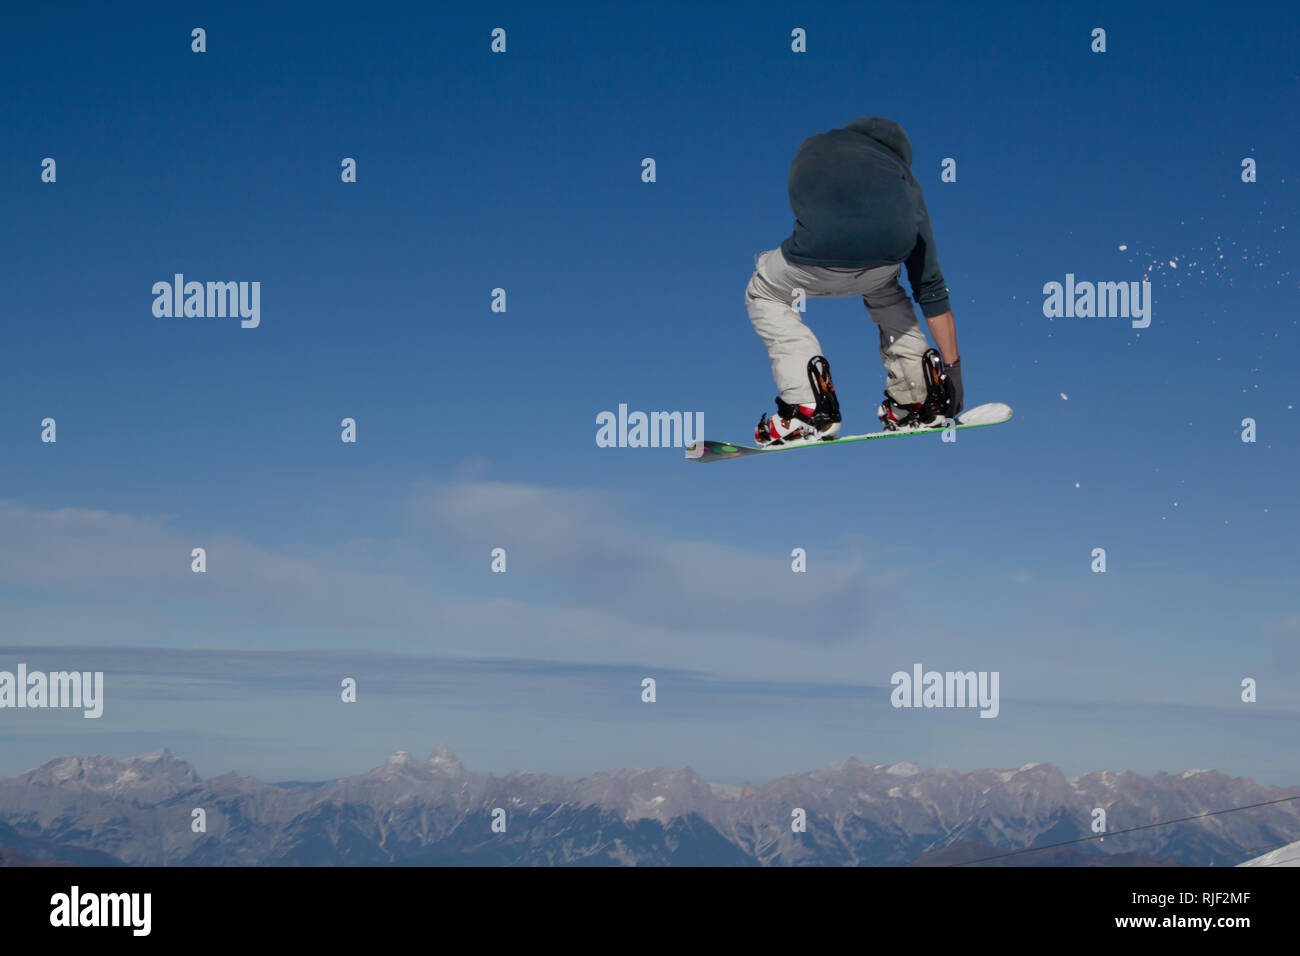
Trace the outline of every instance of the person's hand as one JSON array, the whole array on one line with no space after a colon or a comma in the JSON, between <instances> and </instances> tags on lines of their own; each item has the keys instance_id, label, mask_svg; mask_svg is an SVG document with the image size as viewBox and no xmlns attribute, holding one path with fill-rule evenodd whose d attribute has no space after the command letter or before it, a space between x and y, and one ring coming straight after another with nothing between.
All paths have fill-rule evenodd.
<instances>
[{"instance_id":1,"label":"person's hand","mask_svg":"<svg viewBox=\"0 0 1300 956\"><path fill-rule=\"evenodd\" d=\"M964 390L962 380L960 355L953 364L944 366L947 389L949 394L950 416L954 418L960 414L964 407Z\"/></svg>"}]
</instances>

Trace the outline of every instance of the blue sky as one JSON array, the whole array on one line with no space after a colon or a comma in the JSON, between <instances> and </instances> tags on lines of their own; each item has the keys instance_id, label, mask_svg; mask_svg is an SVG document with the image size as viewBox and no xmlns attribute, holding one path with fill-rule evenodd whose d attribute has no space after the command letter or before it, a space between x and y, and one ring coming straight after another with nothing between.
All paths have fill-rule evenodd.
<instances>
[{"instance_id":1,"label":"blue sky","mask_svg":"<svg viewBox=\"0 0 1300 956\"><path fill-rule=\"evenodd\" d=\"M761 780L844 757L966 766L1052 761L1067 772L1207 768L1293 784L1300 650L1296 546L1296 252L1295 9L1247 19L1209 4L1179 4L1177 17L1108 3L1079 8L756 4L738 12L679 4L492 8L168 5L84 11L71 20L8 13L0 38L4 283L0 337L0 667L106 667L110 698L95 727L71 715L0 712L16 744L0 751L0 774L68 753L136 753L167 745L209 774L235 768L270 779L334 777L445 742L473 769L581 773L613 766L689 763L711 780ZM597 448L595 415L616 409L703 411L709 437L744 440L776 391L742 303L754 256L790 234L785 173L802 139L870 113L898 119L910 133L957 319L968 404L1004 400L1017 411L1011 424L939 440L873 443L699 467L674 450ZM849 432L871 430L883 383L872 326L858 300L815 300L806 314L832 362ZM917 661L934 668L1001 671L1002 715L892 710L887 678ZM1095 281L1153 281L1153 322L1142 331L1122 319L1045 319L1042 286L1070 274ZM151 286L179 271L194 280L260 280L262 322L153 317ZM358 669L373 654L375 687L349 713L323 660ZM387 684L408 665L413 674L457 674L454 694L442 682ZM662 674L659 704L638 703L640 676ZM201 648L230 679L194 682ZM1237 702L1243 676L1261 681L1257 705ZM208 548L208 574L189 573L194 546ZM489 573L491 548L507 548L509 572ZM343 416L357 419L358 444L338 441ZM339 182L341 158L357 158L358 183ZM809 574L790 573L793 547L808 550ZM207 29L208 53L189 52L192 27ZM58 420L58 444L39 442L44 417ZM789 52L792 28L807 29L808 53ZM490 54L490 30L507 29L507 53ZM1094 547L1107 549L1107 574L1089 572ZM44 157L58 161L58 182L39 182ZM957 183L939 182L944 157L957 159ZM1089 52L1095 26L1107 29L1107 53ZM1240 182L1242 158L1258 162L1258 182ZM1240 441L1242 418L1257 420L1258 442ZM489 310L494 287L507 289L507 312ZM657 160L657 183L640 181L645 156Z\"/></svg>"}]
</instances>

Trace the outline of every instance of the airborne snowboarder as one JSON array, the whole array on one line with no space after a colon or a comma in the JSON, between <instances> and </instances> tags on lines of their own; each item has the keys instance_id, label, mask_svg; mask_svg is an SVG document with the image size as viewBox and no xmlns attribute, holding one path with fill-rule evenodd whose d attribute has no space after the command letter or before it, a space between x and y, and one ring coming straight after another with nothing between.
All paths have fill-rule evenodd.
<instances>
[{"instance_id":1,"label":"airborne snowboarder","mask_svg":"<svg viewBox=\"0 0 1300 956\"><path fill-rule=\"evenodd\" d=\"M962 412L964 397L954 321L922 190L911 170L912 147L901 125L873 115L806 139L794 157L788 178L789 200L796 218L793 233L777 248L757 256L755 271L746 289L746 305L752 324L767 348L778 390L776 416L763 415L754 436L760 446L833 438L840 432L841 417L827 361L816 338L793 306L799 289L808 297L862 296L871 319L879 326L881 358L888 374L884 400L876 412L885 430L934 427ZM931 349L899 280L902 267L939 350Z\"/></svg>"}]
</instances>

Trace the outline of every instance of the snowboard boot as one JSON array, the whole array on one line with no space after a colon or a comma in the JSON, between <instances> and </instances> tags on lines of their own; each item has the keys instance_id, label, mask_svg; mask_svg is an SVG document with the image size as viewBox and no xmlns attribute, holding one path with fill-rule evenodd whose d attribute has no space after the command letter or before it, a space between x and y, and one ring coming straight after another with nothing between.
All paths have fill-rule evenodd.
<instances>
[{"instance_id":1,"label":"snowboard boot","mask_svg":"<svg viewBox=\"0 0 1300 956\"><path fill-rule=\"evenodd\" d=\"M755 430L755 441L761 447L804 441L829 440L838 435L841 425L841 416L831 377L828 360L821 356L816 356L808 362L808 375L814 398L814 404L790 405L777 396L776 401L778 412L776 417L763 415Z\"/></svg>"},{"instance_id":2,"label":"snowboard boot","mask_svg":"<svg viewBox=\"0 0 1300 956\"><path fill-rule=\"evenodd\" d=\"M940 353L932 347L925 352L922 361L922 369L927 391L926 401L912 404L901 404L893 400L886 391L885 400L878 408L877 415L885 431L940 428L952 417L953 397L944 374Z\"/></svg>"}]
</instances>

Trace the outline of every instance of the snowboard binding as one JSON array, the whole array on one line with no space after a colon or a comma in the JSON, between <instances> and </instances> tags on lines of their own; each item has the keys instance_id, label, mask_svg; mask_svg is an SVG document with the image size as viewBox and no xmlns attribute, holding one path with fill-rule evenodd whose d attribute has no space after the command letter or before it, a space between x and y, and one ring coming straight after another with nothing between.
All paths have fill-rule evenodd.
<instances>
[{"instance_id":1,"label":"snowboard binding","mask_svg":"<svg viewBox=\"0 0 1300 956\"><path fill-rule=\"evenodd\" d=\"M950 419L955 417L952 413L955 406L955 397L945 374L941 355L936 348L928 348L922 360L924 378L927 390L927 397L923 405L924 413L929 421Z\"/></svg>"},{"instance_id":2,"label":"snowboard binding","mask_svg":"<svg viewBox=\"0 0 1300 956\"><path fill-rule=\"evenodd\" d=\"M955 417L952 413L956 403L952 388L945 375L941 355L937 349L929 348L922 357L922 374L927 393L924 401L913 405L901 405L893 400L886 389L885 398L877 413L885 431L934 428L942 427L947 421Z\"/></svg>"},{"instance_id":3,"label":"snowboard binding","mask_svg":"<svg viewBox=\"0 0 1300 956\"><path fill-rule=\"evenodd\" d=\"M755 430L755 438L762 445L780 445L788 441L809 440L831 440L838 434L842 420L838 399L835 393L828 361L819 355L809 360L807 372L814 399L814 406L794 405L785 402L778 396L776 400L778 412L774 419L764 414Z\"/></svg>"}]
</instances>

